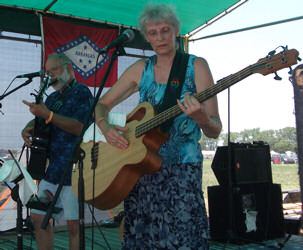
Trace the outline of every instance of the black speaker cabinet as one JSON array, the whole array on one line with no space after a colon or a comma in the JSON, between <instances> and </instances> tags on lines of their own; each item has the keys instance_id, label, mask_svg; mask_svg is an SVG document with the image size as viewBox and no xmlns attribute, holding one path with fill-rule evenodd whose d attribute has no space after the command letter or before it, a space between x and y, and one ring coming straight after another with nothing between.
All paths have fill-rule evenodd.
<instances>
[{"instance_id":1,"label":"black speaker cabinet","mask_svg":"<svg viewBox=\"0 0 303 250\"><path fill-rule=\"evenodd\" d=\"M269 145L267 144L260 144L256 143L252 144L243 144L231 143L230 149L226 146L218 147L214 158L211 166L214 173L220 185L227 186L228 182L228 170L229 158L231 163L230 168L230 172L232 185L255 183L267 182L272 183L271 161Z\"/></svg>"},{"instance_id":2,"label":"black speaker cabinet","mask_svg":"<svg viewBox=\"0 0 303 250\"><path fill-rule=\"evenodd\" d=\"M210 228L210 235L213 240L225 240L230 239L230 235L234 236L236 240L248 240L259 241L282 237L284 236L284 221L282 205L282 197L281 186L278 184L262 183L255 183L251 184L245 184L232 187L232 199L227 198L229 197L227 189L221 186L212 186L208 187L209 218ZM255 215L255 220L247 220L245 211L250 212ZM232 213L229 212L229 207L232 207ZM228 203L230 199L232 204Z\"/></svg>"}]
</instances>

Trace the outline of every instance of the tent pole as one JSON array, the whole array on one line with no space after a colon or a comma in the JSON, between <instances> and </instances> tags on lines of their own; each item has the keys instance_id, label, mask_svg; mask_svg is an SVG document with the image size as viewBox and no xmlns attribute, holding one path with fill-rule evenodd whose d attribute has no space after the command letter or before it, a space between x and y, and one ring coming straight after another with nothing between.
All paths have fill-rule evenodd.
<instances>
[{"instance_id":1,"label":"tent pole","mask_svg":"<svg viewBox=\"0 0 303 250\"><path fill-rule=\"evenodd\" d=\"M254 29L261 28L265 27L279 24L288 22L295 21L302 19L303 19L303 16L300 16L292 18L273 22L249 27L235 30L219 33L202 37L194 39L189 39L189 42L194 42L196 41L205 39L219 36L231 34L239 32L246 31Z\"/></svg>"},{"instance_id":2,"label":"tent pole","mask_svg":"<svg viewBox=\"0 0 303 250\"><path fill-rule=\"evenodd\" d=\"M184 42L185 52L188 53L189 49L189 38L187 35L183 37Z\"/></svg>"}]
</instances>

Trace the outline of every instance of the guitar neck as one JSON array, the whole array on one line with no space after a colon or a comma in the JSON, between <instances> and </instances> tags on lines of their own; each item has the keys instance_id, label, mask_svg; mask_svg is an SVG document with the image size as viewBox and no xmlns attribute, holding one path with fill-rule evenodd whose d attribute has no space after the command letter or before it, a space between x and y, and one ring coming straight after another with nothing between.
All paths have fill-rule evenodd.
<instances>
[{"instance_id":1,"label":"guitar neck","mask_svg":"<svg viewBox=\"0 0 303 250\"><path fill-rule=\"evenodd\" d=\"M219 80L216 84L202 92L194 95L197 100L201 103L216 95L226 89L238 82L251 75L252 71L250 66L236 73ZM183 112L178 105L174 105L174 106L168 109L157 115L148 121L141 124L137 127L139 131L136 131L136 137L140 137L140 136L164 123L170 119L175 117L179 115Z\"/></svg>"},{"instance_id":2,"label":"guitar neck","mask_svg":"<svg viewBox=\"0 0 303 250\"><path fill-rule=\"evenodd\" d=\"M253 71L249 68L251 67L249 65L248 67L236 73L226 77L218 81L216 84L202 92L194 95L199 102L201 103L216 95L226 89L230 87L236 83L246 78L251 75Z\"/></svg>"}]
</instances>

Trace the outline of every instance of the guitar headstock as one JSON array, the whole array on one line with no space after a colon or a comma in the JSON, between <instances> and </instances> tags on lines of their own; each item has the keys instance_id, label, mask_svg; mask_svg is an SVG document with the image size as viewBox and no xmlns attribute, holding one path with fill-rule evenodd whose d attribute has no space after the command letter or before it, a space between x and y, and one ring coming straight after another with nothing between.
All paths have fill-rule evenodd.
<instances>
[{"instance_id":1,"label":"guitar headstock","mask_svg":"<svg viewBox=\"0 0 303 250\"><path fill-rule=\"evenodd\" d=\"M251 66L254 73L259 73L263 75L268 75L266 74L274 73L279 70L285 68L289 67L295 64L297 64L297 60L299 60L299 56L298 58L299 53L297 50L293 49L289 50L285 50L277 54L272 55L268 55L267 57L261 59L260 58L256 64Z\"/></svg>"}]
</instances>

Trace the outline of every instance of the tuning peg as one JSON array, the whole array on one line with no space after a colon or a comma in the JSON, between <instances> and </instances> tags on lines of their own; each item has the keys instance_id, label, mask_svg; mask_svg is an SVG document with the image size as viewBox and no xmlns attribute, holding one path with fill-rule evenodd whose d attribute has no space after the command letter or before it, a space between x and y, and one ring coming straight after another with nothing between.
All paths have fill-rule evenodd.
<instances>
[{"instance_id":1,"label":"tuning peg","mask_svg":"<svg viewBox=\"0 0 303 250\"><path fill-rule=\"evenodd\" d=\"M277 80L281 80L283 79L279 76L278 75L275 71L274 73L275 75L274 79Z\"/></svg>"},{"instance_id":2,"label":"tuning peg","mask_svg":"<svg viewBox=\"0 0 303 250\"><path fill-rule=\"evenodd\" d=\"M270 51L268 54L269 57L275 54L276 52L276 50L272 50L274 51Z\"/></svg>"},{"instance_id":3,"label":"tuning peg","mask_svg":"<svg viewBox=\"0 0 303 250\"><path fill-rule=\"evenodd\" d=\"M289 67L290 71L287 73L291 75L293 71L291 67Z\"/></svg>"},{"instance_id":4,"label":"tuning peg","mask_svg":"<svg viewBox=\"0 0 303 250\"><path fill-rule=\"evenodd\" d=\"M298 56L298 61L299 61L303 60L299 57Z\"/></svg>"}]
</instances>

